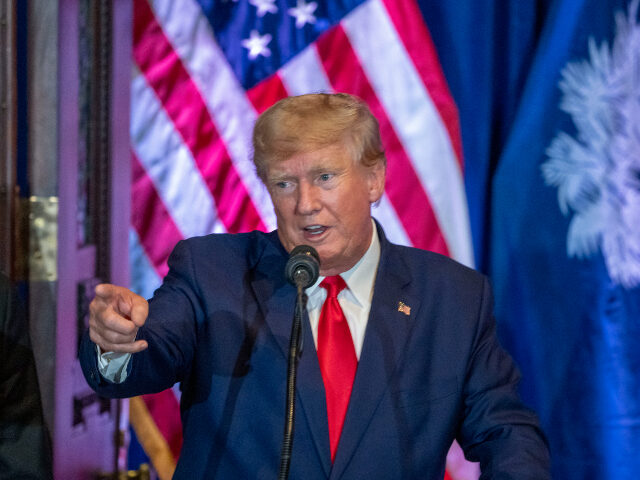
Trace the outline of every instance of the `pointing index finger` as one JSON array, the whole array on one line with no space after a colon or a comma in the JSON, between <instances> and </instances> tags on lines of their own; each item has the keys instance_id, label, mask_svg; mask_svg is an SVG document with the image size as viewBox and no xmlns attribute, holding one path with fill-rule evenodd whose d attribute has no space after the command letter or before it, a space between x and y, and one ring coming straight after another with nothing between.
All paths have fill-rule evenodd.
<instances>
[{"instance_id":1,"label":"pointing index finger","mask_svg":"<svg viewBox=\"0 0 640 480\"><path fill-rule=\"evenodd\" d=\"M116 287L115 285L103 283L104 284L98 284L95 288L95 293L96 297L98 297L103 300L109 300L116 295Z\"/></svg>"}]
</instances>

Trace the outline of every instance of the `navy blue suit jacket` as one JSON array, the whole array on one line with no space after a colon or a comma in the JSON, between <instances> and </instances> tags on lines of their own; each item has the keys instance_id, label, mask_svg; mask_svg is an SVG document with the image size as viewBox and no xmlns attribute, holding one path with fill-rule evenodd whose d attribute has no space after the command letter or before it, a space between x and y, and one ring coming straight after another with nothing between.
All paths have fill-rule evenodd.
<instances>
[{"instance_id":1,"label":"navy blue suit jacket","mask_svg":"<svg viewBox=\"0 0 640 480\"><path fill-rule=\"evenodd\" d=\"M509 357L496 340L490 289L485 277L441 255L390 244L379 227L381 254L368 325L335 463L331 464L324 389L308 318L304 326L304 347L298 370L295 429L290 479L442 479L448 447L456 436L469 459L481 462L484 478L548 479L548 451L534 415L522 405L515 391L519 376ZM236 235L212 235L179 242L171 256L169 273L151 301L149 318L137 337L148 341L148 350L132 355L127 379L121 384L109 383L98 374L95 347L86 336L80 355L89 384L102 395L124 397L160 391L180 381L184 444L174 478L277 479L284 420L287 354L296 290L284 280L283 271L288 256L275 233L254 232ZM397 308L402 301L410 310Z\"/></svg>"}]
</instances>

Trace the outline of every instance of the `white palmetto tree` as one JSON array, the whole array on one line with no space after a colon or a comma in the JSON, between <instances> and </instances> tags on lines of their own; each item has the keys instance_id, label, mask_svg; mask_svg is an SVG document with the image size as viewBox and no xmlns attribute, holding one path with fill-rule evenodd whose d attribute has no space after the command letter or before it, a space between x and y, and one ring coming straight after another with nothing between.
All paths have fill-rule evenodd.
<instances>
[{"instance_id":1,"label":"white palmetto tree","mask_svg":"<svg viewBox=\"0 0 640 480\"><path fill-rule=\"evenodd\" d=\"M542 166L542 173L547 184L558 187L558 203L563 214L572 215L567 235L567 255L582 258L590 256L600 250L604 257L608 272L612 280L626 288L640 286L640 26L636 20L639 0L632 0L626 16L621 12L616 15L616 36L611 51L605 41L599 48L593 38L589 38L589 60L569 63L563 70L560 88L564 95L559 107L570 115L576 127L576 137L560 131L546 151L548 159Z\"/></svg>"}]
</instances>

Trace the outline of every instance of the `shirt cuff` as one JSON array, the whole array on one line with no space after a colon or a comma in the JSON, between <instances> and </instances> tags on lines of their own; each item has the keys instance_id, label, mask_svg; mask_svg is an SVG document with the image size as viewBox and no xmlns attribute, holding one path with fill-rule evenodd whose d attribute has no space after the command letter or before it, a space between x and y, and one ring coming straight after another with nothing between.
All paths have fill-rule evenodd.
<instances>
[{"instance_id":1,"label":"shirt cuff","mask_svg":"<svg viewBox=\"0 0 640 480\"><path fill-rule=\"evenodd\" d=\"M100 347L96 344L96 349L98 357L98 368L101 375L106 379L114 383L121 383L125 381L127 377L127 366L131 357L131 353L106 352L102 352Z\"/></svg>"}]
</instances>

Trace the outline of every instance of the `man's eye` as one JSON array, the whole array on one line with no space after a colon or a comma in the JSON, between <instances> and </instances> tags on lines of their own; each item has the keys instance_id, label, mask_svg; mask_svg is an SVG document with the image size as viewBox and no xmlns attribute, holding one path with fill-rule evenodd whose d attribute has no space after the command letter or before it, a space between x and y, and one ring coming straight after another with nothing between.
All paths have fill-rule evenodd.
<instances>
[{"instance_id":1,"label":"man's eye","mask_svg":"<svg viewBox=\"0 0 640 480\"><path fill-rule=\"evenodd\" d=\"M321 174L319 178L321 180L319 181L325 182L330 180L333 176L332 174L326 173L325 174Z\"/></svg>"},{"instance_id":2,"label":"man's eye","mask_svg":"<svg viewBox=\"0 0 640 480\"><path fill-rule=\"evenodd\" d=\"M284 181L280 181L275 184L277 188L282 189L288 188L287 187L291 184L288 182Z\"/></svg>"}]
</instances>

